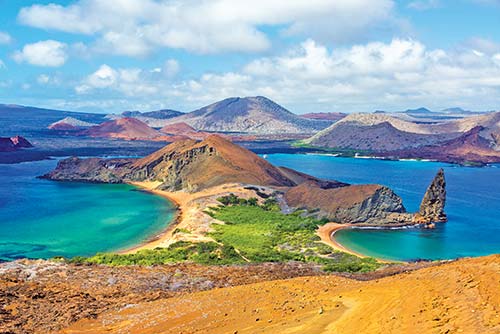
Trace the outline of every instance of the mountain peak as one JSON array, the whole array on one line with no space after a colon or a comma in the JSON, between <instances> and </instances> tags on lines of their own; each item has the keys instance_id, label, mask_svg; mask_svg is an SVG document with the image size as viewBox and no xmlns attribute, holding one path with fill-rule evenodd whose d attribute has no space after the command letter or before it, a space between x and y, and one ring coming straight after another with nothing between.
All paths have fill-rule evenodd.
<instances>
[{"instance_id":1,"label":"mountain peak","mask_svg":"<svg viewBox=\"0 0 500 334\"><path fill-rule=\"evenodd\" d=\"M308 119L299 116L293 113L266 97L262 96L254 96L252 97L231 97L214 103L194 111L172 119L167 124L184 122L198 130L217 132L233 132L263 134L292 133L313 133L330 125L323 121Z\"/></svg>"}]
</instances>

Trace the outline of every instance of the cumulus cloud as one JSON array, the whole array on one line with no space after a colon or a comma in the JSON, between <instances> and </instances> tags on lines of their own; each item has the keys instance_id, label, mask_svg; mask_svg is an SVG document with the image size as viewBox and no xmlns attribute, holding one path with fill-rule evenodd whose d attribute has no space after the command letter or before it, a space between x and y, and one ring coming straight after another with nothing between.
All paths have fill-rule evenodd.
<instances>
[{"instance_id":1,"label":"cumulus cloud","mask_svg":"<svg viewBox=\"0 0 500 334\"><path fill-rule=\"evenodd\" d=\"M481 108L485 109L498 108L500 104L500 53L483 53L471 48L447 50L429 49L419 41L408 39L395 39L388 43L377 42L355 45L348 48L330 48L313 40L309 39L279 56L259 58L248 63L239 70L219 73L207 73L195 79L181 79L171 80L159 76L159 69L114 69L104 65L97 71L86 78L78 90L87 92L103 90L111 90L118 94L115 98L122 96L134 97L137 103L174 101L185 110L193 109L229 96L244 96L265 95L299 113L318 111L370 112L376 109L399 110L414 106L425 105L432 108L443 108L456 105L474 109Z\"/></svg>"},{"instance_id":2,"label":"cumulus cloud","mask_svg":"<svg viewBox=\"0 0 500 334\"><path fill-rule=\"evenodd\" d=\"M0 31L0 44L9 44L12 40L12 38L8 33Z\"/></svg>"},{"instance_id":3,"label":"cumulus cloud","mask_svg":"<svg viewBox=\"0 0 500 334\"><path fill-rule=\"evenodd\" d=\"M13 55L14 60L19 63L25 62L32 65L48 67L58 67L63 65L67 59L67 52L66 54L67 45L58 41L50 40L42 41L31 44L26 44L22 50L16 51Z\"/></svg>"},{"instance_id":4,"label":"cumulus cloud","mask_svg":"<svg viewBox=\"0 0 500 334\"><path fill-rule=\"evenodd\" d=\"M147 96L158 92L159 87L154 85L154 81L147 77L147 72L141 69L134 68L128 69L115 69L105 64L103 64L94 72L85 78L81 84L74 88L78 94L87 94L97 90L106 89L110 89L119 92L128 96Z\"/></svg>"},{"instance_id":5,"label":"cumulus cloud","mask_svg":"<svg viewBox=\"0 0 500 334\"><path fill-rule=\"evenodd\" d=\"M271 43L262 27L267 26L280 28L284 34L311 37L321 41L340 42L356 40L378 26L386 28L395 24L393 17L394 0L294 0L253 0L250 6L245 0L208 0L188 1L128 0L107 1L99 0L81 0L66 6L54 4L38 5L22 8L17 18L21 23L34 27L96 36L95 50L131 56L143 56L160 47L183 49L200 53L211 53L228 51L249 52L261 51L269 48Z\"/></svg>"}]
</instances>

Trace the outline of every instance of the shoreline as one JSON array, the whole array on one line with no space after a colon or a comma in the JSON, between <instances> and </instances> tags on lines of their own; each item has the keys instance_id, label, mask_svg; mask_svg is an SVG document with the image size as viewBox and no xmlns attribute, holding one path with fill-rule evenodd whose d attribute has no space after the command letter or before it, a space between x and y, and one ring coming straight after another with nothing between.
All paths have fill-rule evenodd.
<instances>
[{"instance_id":1,"label":"shoreline","mask_svg":"<svg viewBox=\"0 0 500 334\"><path fill-rule=\"evenodd\" d=\"M161 183L148 181L150 182L129 182L128 184L136 187L141 190L164 198L173 203L176 211L174 216L165 228L155 235L136 245L115 251L118 254L132 254L144 249L153 249L157 247L167 247L171 244L180 240L197 242L204 241L213 241L213 239L205 235L210 229L210 224L219 222L208 215L200 207L208 207L211 203L210 199L215 196L242 191L241 186L237 184L230 184L208 189L195 193L188 193L180 191L172 192L154 189ZM369 224L344 224L331 222L319 227L316 232L323 243L328 245L335 250L350 254L362 258L373 257L368 255L350 249L336 240L334 236L336 232L346 229L361 228L386 229L410 227L415 227L419 225L418 223L408 224L395 224L390 226L386 226ZM382 263L408 263L407 261L397 260L390 260L378 257L374 257L378 261ZM178 229L187 229L188 233L182 232L180 237L173 233ZM197 226L199 222L201 226Z\"/></svg>"},{"instance_id":2,"label":"shoreline","mask_svg":"<svg viewBox=\"0 0 500 334\"><path fill-rule=\"evenodd\" d=\"M151 194L156 195L168 200L174 205L175 209L175 213L170 222L165 228L155 235L148 238L139 244L119 250L115 253L122 254L132 254L144 249L154 248L166 239L167 235L174 230L177 225L182 221L182 207L178 200L172 196L169 196L161 191L153 189L158 185L152 184L146 184L143 182L128 182L127 184L137 187L141 191L143 191Z\"/></svg>"},{"instance_id":3,"label":"shoreline","mask_svg":"<svg viewBox=\"0 0 500 334\"><path fill-rule=\"evenodd\" d=\"M140 250L151 249L158 247L164 248L178 241L203 242L215 241L210 237L206 235L212 230L210 226L215 223L222 223L205 213L204 210L209 207L219 205L215 198L232 193L238 194L241 197L248 197L250 191L242 188L240 184L226 184L202 190L194 193L190 193L182 191L173 192L154 189L161 183L159 182L146 181L148 182L128 182L127 184L134 186L143 191L160 196L168 200L174 204L176 208L176 212L175 216L162 231L138 244L122 249L115 251L119 254L133 254Z\"/></svg>"},{"instance_id":4,"label":"shoreline","mask_svg":"<svg viewBox=\"0 0 500 334\"><path fill-rule=\"evenodd\" d=\"M417 226L421 224L416 223L412 224L399 224L391 226L386 226L367 224L342 224L338 223L330 222L318 228L317 235L321 238L321 242L325 243L333 248L338 251L344 252L361 258L373 257L378 261L382 263L409 263L408 261L400 260L392 260L376 257L371 256L358 252L348 248L339 242L335 238L335 233L341 230L350 229L362 228L373 229L389 229L409 227L409 228Z\"/></svg>"}]
</instances>

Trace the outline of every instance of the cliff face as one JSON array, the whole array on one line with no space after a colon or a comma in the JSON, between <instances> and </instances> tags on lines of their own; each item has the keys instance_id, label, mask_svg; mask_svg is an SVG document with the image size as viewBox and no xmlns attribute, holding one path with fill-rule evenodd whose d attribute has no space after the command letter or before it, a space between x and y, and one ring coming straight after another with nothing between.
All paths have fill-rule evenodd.
<instances>
[{"instance_id":1,"label":"cliff face","mask_svg":"<svg viewBox=\"0 0 500 334\"><path fill-rule=\"evenodd\" d=\"M119 183L123 182L125 176L130 170L133 159L107 159L93 158L83 159L76 157L69 158L59 161L56 169L41 177L44 178L60 181L76 181L85 182L108 183Z\"/></svg>"},{"instance_id":2,"label":"cliff face","mask_svg":"<svg viewBox=\"0 0 500 334\"><path fill-rule=\"evenodd\" d=\"M326 218L332 221L340 223L360 223L381 224L400 223L411 222L411 215L406 214L406 210L403 205L401 198L395 194L392 190L386 187L378 185L353 185L327 189L323 189L316 184L310 182L306 182L287 191L285 195L285 199L288 205L295 207L304 208L311 212L319 218Z\"/></svg>"},{"instance_id":3,"label":"cliff face","mask_svg":"<svg viewBox=\"0 0 500 334\"><path fill-rule=\"evenodd\" d=\"M447 217L444 211L445 204L446 200L446 183L444 175L444 170L440 169L430 185L427 190L421 203L419 213L424 219L430 222L447 222Z\"/></svg>"}]
</instances>

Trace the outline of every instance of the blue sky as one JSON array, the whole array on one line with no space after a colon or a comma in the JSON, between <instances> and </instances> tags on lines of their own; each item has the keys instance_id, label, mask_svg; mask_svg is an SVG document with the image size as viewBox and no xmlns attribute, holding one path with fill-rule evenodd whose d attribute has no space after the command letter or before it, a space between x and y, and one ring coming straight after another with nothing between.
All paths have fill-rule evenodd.
<instances>
[{"instance_id":1,"label":"blue sky","mask_svg":"<svg viewBox=\"0 0 500 334\"><path fill-rule=\"evenodd\" d=\"M474 110L500 109L500 0L432 0L410 1L376 0L255 0L251 2L234 0L187 1L131 0L25 1L0 0L0 102L81 111L110 112L167 108L189 111L229 96L265 95L296 113L335 111L352 112L370 112L376 109L399 110L421 106L437 109L456 106Z\"/></svg>"}]
</instances>

